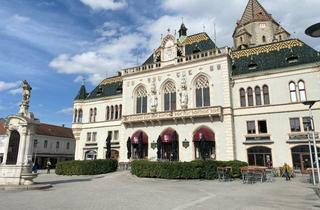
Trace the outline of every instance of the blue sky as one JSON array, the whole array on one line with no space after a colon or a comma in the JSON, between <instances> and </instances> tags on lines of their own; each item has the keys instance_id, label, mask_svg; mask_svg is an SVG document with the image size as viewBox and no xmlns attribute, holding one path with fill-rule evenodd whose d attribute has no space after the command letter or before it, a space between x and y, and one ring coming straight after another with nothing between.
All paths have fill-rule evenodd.
<instances>
[{"instance_id":1,"label":"blue sky","mask_svg":"<svg viewBox=\"0 0 320 210\"><path fill-rule=\"evenodd\" d=\"M70 125L72 118L71 109L74 98L84 77L86 81L86 87L90 90L105 77L114 75L120 69L142 63L159 43L161 35L166 33L169 27L172 33L179 28L182 16L190 34L205 30L209 35L213 35L213 25L216 24L218 46L232 46L232 40L231 36L236 22L241 16L247 2L246 0L230 0L226 1L214 0L72 0L0 0L0 118L17 112L21 96L19 88L19 81L27 79L33 88L30 110L43 122ZM320 44L319 40L308 38L303 33L306 27L320 20L317 9L320 8L320 0L260 0L269 13L287 29L293 36L301 39L316 49L320 50Z\"/></svg>"}]
</instances>

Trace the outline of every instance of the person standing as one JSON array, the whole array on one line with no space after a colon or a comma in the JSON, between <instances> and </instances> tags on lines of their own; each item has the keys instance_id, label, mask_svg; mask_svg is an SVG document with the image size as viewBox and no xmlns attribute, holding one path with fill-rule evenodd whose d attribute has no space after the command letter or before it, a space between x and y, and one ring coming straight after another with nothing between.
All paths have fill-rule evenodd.
<instances>
[{"instance_id":1,"label":"person standing","mask_svg":"<svg viewBox=\"0 0 320 210\"><path fill-rule=\"evenodd\" d=\"M48 160L47 163L46 168L47 166L47 174L50 174L51 164L50 160Z\"/></svg>"}]
</instances>

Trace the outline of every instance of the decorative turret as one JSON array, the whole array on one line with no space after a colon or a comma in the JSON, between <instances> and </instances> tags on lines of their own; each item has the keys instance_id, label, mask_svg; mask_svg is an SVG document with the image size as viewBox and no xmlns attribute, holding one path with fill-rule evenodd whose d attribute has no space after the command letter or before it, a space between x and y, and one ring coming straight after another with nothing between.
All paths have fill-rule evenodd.
<instances>
[{"instance_id":1,"label":"decorative turret","mask_svg":"<svg viewBox=\"0 0 320 210\"><path fill-rule=\"evenodd\" d=\"M277 23L272 17L257 0L249 0L249 1L241 18L238 22L233 35L234 41L234 45L236 49L243 49L279 41L286 40L290 37L290 34Z\"/></svg>"},{"instance_id":2,"label":"decorative turret","mask_svg":"<svg viewBox=\"0 0 320 210\"><path fill-rule=\"evenodd\" d=\"M179 38L183 36L187 36L187 30L188 30L184 24L185 23L182 23L180 28L178 32L179 32Z\"/></svg>"},{"instance_id":3,"label":"decorative turret","mask_svg":"<svg viewBox=\"0 0 320 210\"><path fill-rule=\"evenodd\" d=\"M78 93L74 100L82 100L86 99L87 95L88 95L86 91L85 85L83 84L82 84Z\"/></svg>"}]
</instances>

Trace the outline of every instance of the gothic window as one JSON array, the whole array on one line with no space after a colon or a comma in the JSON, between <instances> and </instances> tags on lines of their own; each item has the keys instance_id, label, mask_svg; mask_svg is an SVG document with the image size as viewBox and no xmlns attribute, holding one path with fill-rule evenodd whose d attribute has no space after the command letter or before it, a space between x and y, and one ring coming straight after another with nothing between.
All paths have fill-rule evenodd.
<instances>
[{"instance_id":1,"label":"gothic window","mask_svg":"<svg viewBox=\"0 0 320 210\"><path fill-rule=\"evenodd\" d=\"M74 121L72 122L77 122L77 118L78 112L76 108L74 111Z\"/></svg>"},{"instance_id":2,"label":"gothic window","mask_svg":"<svg viewBox=\"0 0 320 210\"><path fill-rule=\"evenodd\" d=\"M253 96L253 90L250 86L248 89L247 87L247 94L248 102L248 106L253 106L254 105Z\"/></svg>"},{"instance_id":3,"label":"gothic window","mask_svg":"<svg viewBox=\"0 0 320 210\"><path fill-rule=\"evenodd\" d=\"M106 108L106 120L110 120L110 108L108 105Z\"/></svg>"},{"instance_id":4,"label":"gothic window","mask_svg":"<svg viewBox=\"0 0 320 210\"><path fill-rule=\"evenodd\" d=\"M195 85L196 91L196 107L203 107L210 106L210 95L209 82L207 77L203 76L199 76L196 81Z\"/></svg>"},{"instance_id":5,"label":"gothic window","mask_svg":"<svg viewBox=\"0 0 320 210\"><path fill-rule=\"evenodd\" d=\"M264 85L263 88L263 95L264 103L265 105L269 105L270 103L269 93L269 89L267 85Z\"/></svg>"},{"instance_id":6,"label":"gothic window","mask_svg":"<svg viewBox=\"0 0 320 210\"><path fill-rule=\"evenodd\" d=\"M164 95L164 110L167 111L172 111L176 110L176 88L174 83L172 82L167 82L164 87L164 91L163 89Z\"/></svg>"},{"instance_id":7,"label":"gothic window","mask_svg":"<svg viewBox=\"0 0 320 210\"><path fill-rule=\"evenodd\" d=\"M48 141L46 139L44 142L44 148L47 148L48 144Z\"/></svg>"},{"instance_id":8,"label":"gothic window","mask_svg":"<svg viewBox=\"0 0 320 210\"><path fill-rule=\"evenodd\" d=\"M289 85L290 94L291 102L297 102L297 99L296 86L294 82L290 82Z\"/></svg>"},{"instance_id":9,"label":"gothic window","mask_svg":"<svg viewBox=\"0 0 320 210\"><path fill-rule=\"evenodd\" d=\"M79 109L78 112L78 123L82 123L83 112L82 109Z\"/></svg>"},{"instance_id":10,"label":"gothic window","mask_svg":"<svg viewBox=\"0 0 320 210\"><path fill-rule=\"evenodd\" d=\"M119 110L119 117L121 120L122 116L122 105L120 103Z\"/></svg>"},{"instance_id":11,"label":"gothic window","mask_svg":"<svg viewBox=\"0 0 320 210\"><path fill-rule=\"evenodd\" d=\"M245 94L246 94L244 89L242 87L240 90L240 103L241 107L245 107L246 105L246 98Z\"/></svg>"},{"instance_id":12,"label":"gothic window","mask_svg":"<svg viewBox=\"0 0 320 210\"><path fill-rule=\"evenodd\" d=\"M306 94L305 85L304 81L300 80L298 83L299 92L300 100L300 101L304 102L302 101L306 101Z\"/></svg>"},{"instance_id":13,"label":"gothic window","mask_svg":"<svg viewBox=\"0 0 320 210\"><path fill-rule=\"evenodd\" d=\"M262 36L262 42L265 43L266 43L266 37L264 36Z\"/></svg>"},{"instance_id":14,"label":"gothic window","mask_svg":"<svg viewBox=\"0 0 320 210\"><path fill-rule=\"evenodd\" d=\"M89 122L92 122L93 118L93 110L94 109L90 108L89 115Z\"/></svg>"},{"instance_id":15,"label":"gothic window","mask_svg":"<svg viewBox=\"0 0 320 210\"><path fill-rule=\"evenodd\" d=\"M147 113L147 93L146 89L142 86L140 86L136 91L136 95L135 93L136 99L136 113Z\"/></svg>"},{"instance_id":16,"label":"gothic window","mask_svg":"<svg viewBox=\"0 0 320 210\"><path fill-rule=\"evenodd\" d=\"M110 115L112 121L114 118L114 106L111 106L111 115L110 113L111 117Z\"/></svg>"},{"instance_id":17,"label":"gothic window","mask_svg":"<svg viewBox=\"0 0 320 210\"><path fill-rule=\"evenodd\" d=\"M119 109L118 111L118 105L115 105L115 119L118 119L119 115L119 111L118 113Z\"/></svg>"},{"instance_id":18,"label":"gothic window","mask_svg":"<svg viewBox=\"0 0 320 210\"><path fill-rule=\"evenodd\" d=\"M262 105L261 92L261 90L259 86L256 86L255 89L255 96L256 104L257 106Z\"/></svg>"},{"instance_id":19,"label":"gothic window","mask_svg":"<svg viewBox=\"0 0 320 210\"><path fill-rule=\"evenodd\" d=\"M93 122L96 122L97 108L94 108L93 111Z\"/></svg>"}]
</instances>

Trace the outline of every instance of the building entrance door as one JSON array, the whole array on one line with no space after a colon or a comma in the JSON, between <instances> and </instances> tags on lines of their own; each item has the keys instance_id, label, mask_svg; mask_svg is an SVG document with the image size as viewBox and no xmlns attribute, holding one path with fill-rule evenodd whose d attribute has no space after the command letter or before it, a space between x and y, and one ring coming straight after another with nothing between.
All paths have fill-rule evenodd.
<instances>
[{"instance_id":1,"label":"building entrance door","mask_svg":"<svg viewBox=\"0 0 320 210\"><path fill-rule=\"evenodd\" d=\"M311 163L309 150L309 146L308 145L304 145L302 146L298 146L291 149L292 150L292 154L293 168L296 170L301 170L302 173L307 173L306 169L311 168ZM314 152L312 152L313 159L315 162L315 157ZM312 146L312 151L314 151L313 148ZM318 150L319 152L319 147ZM318 155L320 155L319 153Z\"/></svg>"}]
</instances>

